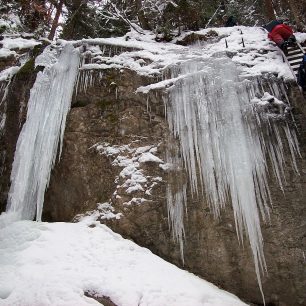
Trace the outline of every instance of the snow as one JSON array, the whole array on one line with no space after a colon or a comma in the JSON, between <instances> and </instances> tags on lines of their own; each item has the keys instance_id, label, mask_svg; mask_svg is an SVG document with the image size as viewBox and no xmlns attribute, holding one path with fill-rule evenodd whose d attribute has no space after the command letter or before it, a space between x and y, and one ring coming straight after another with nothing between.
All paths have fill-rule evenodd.
<instances>
[{"instance_id":1,"label":"snow","mask_svg":"<svg viewBox=\"0 0 306 306\"><path fill-rule=\"evenodd\" d=\"M14 76L19 70L21 68L17 66L14 66L10 67L0 72L0 81L4 81L8 79L11 79L13 75Z\"/></svg>"},{"instance_id":2,"label":"snow","mask_svg":"<svg viewBox=\"0 0 306 306\"><path fill-rule=\"evenodd\" d=\"M254 98L250 101L253 105L257 112L259 112L264 113L266 117L282 118L283 116L291 110L290 106L284 102L278 99L274 96L267 92L264 92L263 96L260 98L256 97Z\"/></svg>"},{"instance_id":3,"label":"snow","mask_svg":"<svg viewBox=\"0 0 306 306\"><path fill-rule=\"evenodd\" d=\"M153 75L160 74L169 67L190 59L198 59L213 58L220 55L220 53L230 56L237 65L242 67L242 73L245 77L258 76L267 73L288 80L295 79L291 71L287 64L283 62L282 54L276 45L268 39L267 34L263 28L257 27L250 27L238 26L240 27L220 28L213 28L197 31L196 34L204 35L211 31L217 32L218 37L206 42L195 43L194 45L186 47L170 43L158 43L154 41L155 36L149 32L145 32L145 35L141 35L133 31L129 33L124 37L114 38L85 39L73 42L77 45L83 44L96 46L92 51L94 63L84 64L82 69L93 69L126 68L131 69L142 75ZM130 50L111 57L105 57L105 46L114 50L120 48L129 48ZM163 83L152 84L151 87L161 88L167 86L171 80L164 80ZM305 33L296 33L298 41L305 41ZM99 53L97 46L101 46ZM184 38L181 35L177 40ZM91 52L90 47L87 52ZM186 32L184 35L191 34ZM226 45L225 40L227 41L228 47ZM244 42L243 47L242 38Z\"/></svg>"},{"instance_id":4,"label":"snow","mask_svg":"<svg viewBox=\"0 0 306 306\"><path fill-rule=\"evenodd\" d=\"M137 142L126 145L118 146L116 145L112 146L108 143L102 143L92 146L101 154L113 158L112 166L117 166L122 168L119 174L115 181L117 185L114 195L118 196L118 192L124 189L125 195L130 195L130 200L126 200L123 205L141 204L150 201L150 196L152 196L152 191L155 186L163 180L159 177L154 177L145 174L145 170L140 168L147 162L156 163L156 167L164 161L152 153L157 153L157 147L151 145L143 146L137 146ZM149 197L139 197L140 193ZM136 193L138 197L134 197Z\"/></svg>"},{"instance_id":5,"label":"snow","mask_svg":"<svg viewBox=\"0 0 306 306\"><path fill-rule=\"evenodd\" d=\"M25 39L21 37L12 38L8 37L5 37L1 42L3 46L3 48L10 49L31 49L38 45L42 44L41 43L33 39Z\"/></svg>"},{"instance_id":6,"label":"snow","mask_svg":"<svg viewBox=\"0 0 306 306\"><path fill-rule=\"evenodd\" d=\"M306 41L306 33L297 32L296 34L295 32L295 34L297 41L301 43Z\"/></svg>"},{"instance_id":7,"label":"snow","mask_svg":"<svg viewBox=\"0 0 306 306\"><path fill-rule=\"evenodd\" d=\"M113 159L113 165L122 168L115 182L117 186L114 196L119 200L121 189L130 196L122 205L139 205L150 200L152 189L163 179L147 176L142 168L144 163L152 162L166 171L187 169L193 194L206 195L216 218L228 200L232 200L238 238L243 242L244 230L249 238L260 288L260 272L265 269L260 219L268 220L270 195L267 181L266 156L270 160L274 174L282 190L285 164L283 143L279 133L285 133L291 154L290 164L297 172L296 157L300 154L295 133L284 120L288 104L280 100L281 87L271 81L270 86L271 92L263 92L261 84L251 84L241 79L261 77L266 74L293 81L293 75L277 47L267 39L267 34L261 28L240 26L231 28L216 28L198 31L204 35L212 29L220 35L211 41L199 43L186 47L169 43L157 43L150 32L140 35L132 31L122 38L88 39L73 42L76 46L83 45L89 46L86 52L81 70L86 74L77 81L84 92L93 81L91 69L131 69L142 75L155 77L156 83L138 88L138 92L148 93L152 90L162 89L170 95L166 101L168 122L174 136L179 139L182 157L167 155L166 163L156 156L157 148L152 145L136 148L132 145L114 146L103 143L93 147L101 153ZM80 217L81 223L77 224L18 222L8 225L3 219L33 218L37 208L37 220L41 216L44 193L56 155L58 142L62 140L65 122L76 77L79 58L66 41L59 41L65 49L57 63L58 53L56 46L49 46L36 60L36 66L46 67L43 73L39 73L30 98L28 116L18 141L12 173L12 184L9 196L8 214L3 214L0 218L3 228L0 233L0 305L98 305L84 295L85 290L108 296L119 305L220 305L243 305L229 294L215 293L215 288L201 280L164 262L147 251L113 233L95 220L124 218L120 213L116 213L109 203L98 204L97 210ZM167 189L167 201L169 225L173 232L173 238L178 241L183 256L184 225L183 220L186 209L187 183L182 181L178 190ZM40 43L33 40L4 37L2 53L6 56L13 49L32 48ZM0 81L18 72L18 66L1 72ZM276 114L270 109L272 97L274 106L278 108L277 118L284 121L282 126L276 125L274 121ZM263 129L271 136L271 141L264 142ZM305 33L297 33L298 41L306 40ZM92 54L91 63L85 64L86 53ZM63 107L56 118L57 107ZM50 144L46 149L45 140ZM10 212L18 212L18 217ZM177 286L173 286L173 280L177 282Z\"/></svg>"},{"instance_id":8,"label":"snow","mask_svg":"<svg viewBox=\"0 0 306 306\"><path fill-rule=\"evenodd\" d=\"M2 12L1 16L0 17L0 27L5 27L5 33L13 33L18 31L18 27L19 29L21 26L21 22L17 14L12 12L6 13L6 14Z\"/></svg>"},{"instance_id":9,"label":"snow","mask_svg":"<svg viewBox=\"0 0 306 306\"><path fill-rule=\"evenodd\" d=\"M16 54L16 52L5 48L1 48L0 51L0 58L6 58L10 56L15 56Z\"/></svg>"},{"instance_id":10,"label":"snow","mask_svg":"<svg viewBox=\"0 0 306 306\"><path fill-rule=\"evenodd\" d=\"M98 203L97 209L92 211L88 211L85 215L77 215L74 219L77 221L84 222L89 225L94 221L108 219L106 220L113 219L119 219L123 216L122 213L116 213L114 208L110 203L106 202L107 203Z\"/></svg>"},{"instance_id":11,"label":"snow","mask_svg":"<svg viewBox=\"0 0 306 306\"><path fill-rule=\"evenodd\" d=\"M58 59L58 55L59 51L58 49L51 45L48 45L44 50L44 52L37 56L35 60L35 67L39 66L46 67L50 67L56 63Z\"/></svg>"},{"instance_id":12,"label":"snow","mask_svg":"<svg viewBox=\"0 0 306 306\"><path fill-rule=\"evenodd\" d=\"M159 164L159 166L162 170L166 171L170 169L171 169L171 164L167 163L163 164Z\"/></svg>"},{"instance_id":13,"label":"snow","mask_svg":"<svg viewBox=\"0 0 306 306\"><path fill-rule=\"evenodd\" d=\"M55 162L58 152L58 144L60 144L59 157L61 151L66 119L67 114L70 109L71 100L78 71L79 61L79 52L70 45L66 45L61 54L57 63L41 72L38 73L35 83L31 91L28 106L27 119L21 131L17 142L11 176L11 185L8 197L7 211L16 213L22 219L27 219L31 220L36 216L37 221L41 219L44 198L44 194L49 182L51 170Z\"/></svg>"},{"instance_id":14,"label":"snow","mask_svg":"<svg viewBox=\"0 0 306 306\"><path fill-rule=\"evenodd\" d=\"M150 152L146 152L144 153L139 157L138 161L141 163L152 162L159 163L163 163L163 161L162 160L151 153Z\"/></svg>"},{"instance_id":15,"label":"snow","mask_svg":"<svg viewBox=\"0 0 306 306\"><path fill-rule=\"evenodd\" d=\"M231 306L246 305L234 296L199 278L170 264L143 248L113 232L107 227L96 222L66 223L40 223L29 221L13 222L0 230L0 306L22 306L26 305L37 306L69 306L102 305L83 294L89 292L96 296L107 296L117 305L132 306L142 305L147 306Z\"/></svg>"}]
</instances>

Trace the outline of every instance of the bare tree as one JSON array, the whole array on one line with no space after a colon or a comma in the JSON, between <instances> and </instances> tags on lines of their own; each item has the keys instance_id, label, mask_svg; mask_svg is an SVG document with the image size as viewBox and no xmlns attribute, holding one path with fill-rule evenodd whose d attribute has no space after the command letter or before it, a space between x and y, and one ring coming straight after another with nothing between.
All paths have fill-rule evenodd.
<instances>
[{"instance_id":1,"label":"bare tree","mask_svg":"<svg viewBox=\"0 0 306 306\"><path fill-rule=\"evenodd\" d=\"M265 15L268 20L271 20L276 19L275 12L273 4L273 0L264 0L264 4L265 8L264 9Z\"/></svg>"},{"instance_id":2,"label":"bare tree","mask_svg":"<svg viewBox=\"0 0 306 306\"><path fill-rule=\"evenodd\" d=\"M290 6L291 11L296 23L298 30L304 30L306 27L306 1L304 0L298 0L300 1L294 0L288 0L289 8Z\"/></svg>"},{"instance_id":3,"label":"bare tree","mask_svg":"<svg viewBox=\"0 0 306 306\"><path fill-rule=\"evenodd\" d=\"M51 28L50 32L48 36L48 39L53 40L54 36L55 36L56 30L59 24L59 19L62 12L64 1L65 0L59 0L59 2L52 3L56 8L56 13L54 19L53 19Z\"/></svg>"}]
</instances>

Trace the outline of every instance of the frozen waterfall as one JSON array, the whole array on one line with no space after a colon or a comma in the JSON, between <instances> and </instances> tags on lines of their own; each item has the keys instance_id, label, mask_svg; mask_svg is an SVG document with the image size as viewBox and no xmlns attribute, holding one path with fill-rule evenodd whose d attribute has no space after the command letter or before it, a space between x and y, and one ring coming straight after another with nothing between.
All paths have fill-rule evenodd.
<instances>
[{"instance_id":1,"label":"frozen waterfall","mask_svg":"<svg viewBox=\"0 0 306 306\"><path fill-rule=\"evenodd\" d=\"M168 96L166 104L168 123L173 134L179 140L182 159L188 175L192 194L205 197L212 211L217 218L220 214L220 210L228 203L232 204L238 238L243 243L244 231L248 237L254 258L256 273L261 291L261 272L266 269L263 247L263 241L260 224L260 216L264 220L269 220L269 212L270 194L268 186L268 163L271 165L281 187L283 182L284 148L280 135L283 133L291 152L293 166L297 170L295 156L299 154L297 140L294 129L291 129L285 121L280 124L275 123L273 115L260 114L255 104L257 95L263 95L264 91L259 85L255 85L248 81L239 79L239 71L234 63L228 58L216 58L208 60L193 60L184 62L170 69L170 78L176 81L168 90ZM184 235L184 228L182 222L183 201L186 196L185 186L183 184L178 193L167 197L178 203L167 203L173 231L182 246L182 239ZM279 94L281 90L276 85L269 85L274 94Z\"/></svg>"},{"instance_id":2,"label":"frozen waterfall","mask_svg":"<svg viewBox=\"0 0 306 306\"><path fill-rule=\"evenodd\" d=\"M80 56L78 50L71 45L67 44L63 49L57 62L52 67L46 67L43 72L38 73L35 84L31 90L26 121L20 133L16 147L11 177L11 185L8 198L7 212L11 212L16 213L18 219L33 219L36 215L36 220L41 220L42 211L45 191L48 185L50 177L50 173L56 159L58 152L58 146L60 142L59 156L61 151L66 119L70 107L79 65Z\"/></svg>"}]
</instances>

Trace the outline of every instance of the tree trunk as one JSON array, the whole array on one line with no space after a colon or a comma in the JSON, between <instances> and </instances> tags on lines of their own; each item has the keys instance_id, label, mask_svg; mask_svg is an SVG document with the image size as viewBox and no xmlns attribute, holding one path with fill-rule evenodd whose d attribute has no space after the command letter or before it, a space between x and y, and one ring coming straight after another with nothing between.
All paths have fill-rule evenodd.
<instances>
[{"instance_id":1,"label":"tree trunk","mask_svg":"<svg viewBox=\"0 0 306 306\"><path fill-rule=\"evenodd\" d=\"M297 26L297 29L301 31L305 29L306 25L305 23L306 11L306 1L304 0L296 1L298 0L288 0L289 5L294 18Z\"/></svg>"},{"instance_id":2,"label":"tree trunk","mask_svg":"<svg viewBox=\"0 0 306 306\"><path fill-rule=\"evenodd\" d=\"M137 0L136 3L136 10L138 19L141 27L145 30L151 30L151 28L147 19L145 16L143 9L141 0Z\"/></svg>"},{"instance_id":3,"label":"tree trunk","mask_svg":"<svg viewBox=\"0 0 306 306\"><path fill-rule=\"evenodd\" d=\"M271 0L264 0L265 12L266 17L269 21L272 20L276 19L275 13L274 12L273 1Z\"/></svg>"},{"instance_id":4,"label":"tree trunk","mask_svg":"<svg viewBox=\"0 0 306 306\"><path fill-rule=\"evenodd\" d=\"M59 23L59 18L62 12L62 11L64 0L60 0L57 5L56 8L56 13L54 19L52 23L51 29L48 38L49 40L53 40L55 35L55 33Z\"/></svg>"}]
</instances>

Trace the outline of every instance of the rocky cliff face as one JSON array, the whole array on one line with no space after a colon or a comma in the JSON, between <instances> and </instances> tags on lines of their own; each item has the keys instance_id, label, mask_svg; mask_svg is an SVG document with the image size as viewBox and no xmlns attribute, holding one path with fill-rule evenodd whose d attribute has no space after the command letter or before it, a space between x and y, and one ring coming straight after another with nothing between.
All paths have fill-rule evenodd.
<instances>
[{"instance_id":1,"label":"rocky cliff face","mask_svg":"<svg viewBox=\"0 0 306 306\"><path fill-rule=\"evenodd\" d=\"M182 176L180 172L168 170L163 165L165 160L167 144L172 141L164 115L164 105L158 93L150 95L149 102L146 96L134 93L138 87L153 82L154 79L141 77L129 70L118 70L114 69L103 72L103 77L97 72L85 72L93 75L93 80L86 90L81 88L75 98L66 129L62 159L53 171L50 187L47 193L44 210L44 221L69 221L78 219L80 214L94 216L117 232L141 245L150 249L156 254L214 283L251 303L261 306L262 302L255 275L251 252L247 243L243 246L238 244L232 210L229 205L218 220L214 219L204 199L195 197L188 193L188 212L184 218L186 236L184 250L184 265L181 258L179 245L175 242L169 229L168 222L166 193L167 183L175 184ZM306 150L305 100L294 85L290 90L303 158L297 162L301 173L298 177L289 166L285 169L287 179L284 193L281 192L274 178L270 178L270 184L273 206L270 223L263 225L264 249L269 273L263 277L263 285L266 301L270 305L303 305L305 301L303 266L305 262L305 256L303 252L305 228L303 224L305 217L304 203L306 195L304 187L306 179L306 170L305 154ZM143 157L143 153L151 153L163 161ZM134 178L134 183L128 182Z\"/></svg>"},{"instance_id":2,"label":"rocky cliff face","mask_svg":"<svg viewBox=\"0 0 306 306\"><path fill-rule=\"evenodd\" d=\"M3 103L0 103L0 115L3 126L1 126L0 137L1 150L0 169L1 176L0 181L0 211L4 211L5 209L10 182L10 177L16 144L21 129L26 117L26 109L31 89L36 79L36 73L34 67L34 60L30 59L9 83L6 81L1 82L0 99Z\"/></svg>"},{"instance_id":3,"label":"rocky cliff face","mask_svg":"<svg viewBox=\"0 0 306 306\"><path fill-rule=\"evenodd\" d=\"M167 168L167 149L171 143L175 146L175 141L170 134L165 115L165 108L160 89L148 95L137 93L135 89L158 81L155 77L141 76L132 70L111 68L106 70L82 70L67 123L61 159L53 170L49 189L45 197L43 221L74 221L86 217L105 223L115 231L143 246L148 248L161 257L202 277L237 295L249 303L261 305L262 301L258 287L251 253L247 241L244 246L238 244L232 208L228 206L219 219L214 219L204 198L192 196L187 190L188 211L184 216L185 231L184 260L183 264L179 245L174 239L169 227L166 192L169 184L174 188L181 188L179 183L186 180L184 170ZM285 193L281 192L275 179L271 176L269 182L273 205L270 223L263 224L264 248L269 273L263 277L263 287L267 304L278 306L305 305L305 281L303 268L305 264L305 255L303 249L305 245L305 214L304 203L306 196L305 184L306 180L306 125L305 120L306 112L305 99L296 87L289 84L288 92L292 105L302 156L298 161L299 176L288 165L285 169L286 178ZM17 137L24 119L24 112L29 93L35 78L33 67L16 75L8 90L9 96L6 102L6 128L1 140L5 148L2 169L1 193L3 207L5 202L11 164ZM289 160L289 150L285 156ZM95 225L89 222L90 227Z\"/></svg>"}]
</instances>

